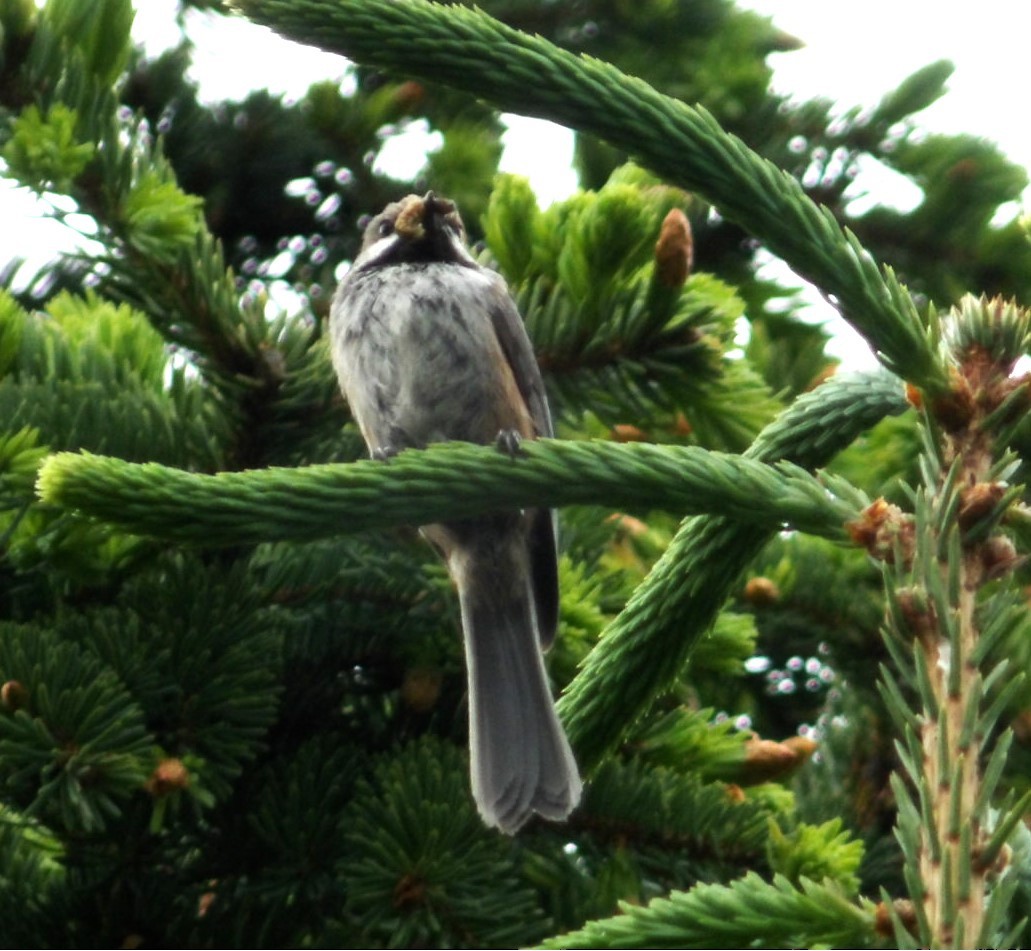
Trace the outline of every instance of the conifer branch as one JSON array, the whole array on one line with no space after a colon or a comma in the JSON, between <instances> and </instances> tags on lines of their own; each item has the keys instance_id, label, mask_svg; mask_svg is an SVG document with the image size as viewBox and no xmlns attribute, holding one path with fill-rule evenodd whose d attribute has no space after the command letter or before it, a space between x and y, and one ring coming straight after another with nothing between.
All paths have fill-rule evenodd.
<instances>
[{"instance_id":1,"label":"conifer branch","mask_svg":"<svg viewBox=\"0 0 1031 951\"><path fill-rule=\"evenodd\" d=\"M549 949L660 948L731 948L750 947L760 938L763 947L867 947L875 938L876 917L873 907L854 903L834 883L816 883L803 879L798 886L781 875L769 883L753 872L729 885L702 884L686 892L672 892L668 898L657 899L643 907L622 903L620 915L589 923L580 930L551 939L540 946Z\"/></svg>"},{"instance_id":2,"label":"conifer branch","mask_svg":"<svg viewBox=\"0 0 1031 951\"><path fill-rule=\"evenodd\" d=\"M391 460L202 475L152 464L134 465L109 457L62 453L50 458L41 471L38 489L46 502L82 511L133 532L206 545L308 539L408 523L417 524L473 517L486 512L543 505L600 504L636 509L663 508L689 512L714 511L773 530L789 525L808 532L844 540L844 524L857 516L863 503L858 494L837 480L823 481L790 464L773 467L757 461L688 447L538 440L524 443L516 458L493 448L455 443L402 453Z\"/></svg>"},{"instance_id":3,"label":"conifer branch","mask_svg":"<svg viewBox=\"0 0 1031 951\"><path fill-rule=\"evenodd\" d=\"M582 814L592 836L624 845L628 843L646 844L677 852L689 852L694 859L732 860L746 864L762 860L766 850L769 833L770 812L760 801L737 801L730 797L723 782L701 782L697 772L611 758L597 771L587 789Z\"/></svg>"},{"instance_id":4,"label":"conifer branch","mask_svg":"<svg viewBox=\"0 0 1031 951\"><path fill-rule=\"evenodd\" d=\"M602 637L561 700L560 710L582 767L589 771L620 742L628 729L658 694L674 684L696 643L714 621L744 567L753 559L772 534L768 528L722 518L686 519L661 558ZM761 433L746 455L769 462L783 457L808 467L821 466L882 417L903 412L908 407L898 381L884 374L834 379L799 399Z\"/></svg>"},{"instance_id":5,"label":"conifer branch","mask_svg":"<svg viewBox=\"0 0 1031 951\"><path fill-rule=\"evenodd\" d=\"M63 192L96 221L104 250L77 252L77 257L90 266L104 291L146 313L153 326L173 345L190 349L193 363L217 388L222 408L237 415L244 438L227 449L236 465L256 465L263 460L250 439L248 419L263 418L313 334L309 327L275 328L258 302L240 302L235 275L227 265L222 247L205 223L201 199L181 190L174 171L143 117L128 117L111 84L130 56L131 0L104 0L80 9L75 1L44 6L35 25L24 68L24 81L36 101L11 122L13 134L2 151L11 175L38 192ZM53 217L69 222L69 212L55 207ZM0 88L0 104L8 91Z\"/></svg>"},{"instance_id":6,"label":"conifer branch","mask_svg":"<svg viewBox=\"0 0 1031 951\"><path fill-rule=\"evenodd\" d=\"M1005 882L1009 869L993 867L999 846L1026 803L993 809L993 793L1008 743L1005 732L983 770L981 748L992 737L1019 675L993 657L982 642L1008 626L1012 602L1005 591L982 597L982 588L1015 569L1018 559L1013 543L997 530L1015 495L999 476L1008 469L1005 457L998 462L995 427L1005 427L1003 408L1026 386L1026 379L1014 378L1014 368L1028 347L1031 313L998 302L966 298L950 315L950 334L958 375L952 398L931 405L925 425L924 485L917 494L912 537L899 545L887 569L889 646L902 675L915 689L913 705L883 674L884 696L905 737L899 753L910 784L894 783L899 805L899 838L907 865L920 873L911 881L912 900L919 906L919 942L924 947L998 947L995 921L1003 921L1011 893Z\"/></svg>"},{"instance_id":7,"label":"conifer branch","mask_svg":"<svg viewBox=\"0 0 1031 951\"><path fill-rule=\"evenodd\" d=\"M230 6L289 37L349 56L360 62L451 85L509 111L546 118L602 137L669 181L702 195L724 214L763 240L769 248L825 293L893 371L934 394L946 390L949 376L938 351L938 330L933 315L924 324L913 301L888 268L881 270L853 235L843 230L830 212L808 199L797 181L723 130L709 113L662 94L606 63L566 52L542 38L521 33L475 9L414 0L231 0Z\"/></svg>"}]
</instances>

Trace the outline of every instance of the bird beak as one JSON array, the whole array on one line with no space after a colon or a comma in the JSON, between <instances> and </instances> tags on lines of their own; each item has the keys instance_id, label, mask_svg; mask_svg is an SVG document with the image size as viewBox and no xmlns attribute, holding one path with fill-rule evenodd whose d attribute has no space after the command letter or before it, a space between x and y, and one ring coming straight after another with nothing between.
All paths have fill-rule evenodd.
<instances>
[{"instance_id":1,"label":"bird beak","mask_svg":"<svg viewBox=\"0 0 1031 951\"><path fill-rule=\"evenodd\" d=\"M443 217L455 211L456 207L454 202L445 198L438 198L432 190L426 193L422 200L426 211L426 216L436 216Z\"/></svg>"},{"instance_id":2,"label":"bird beak","mask_svg":"<svg viewBox=\"0 0 1031 951\"><path fill-rule=\"evenodd\" d=\"M440 232L444 217L455 211L455 203L445 198L438 198L431 189L422 199L423 212L422 222L426 232L432 235Z\"/></svg>"}]
</instances>

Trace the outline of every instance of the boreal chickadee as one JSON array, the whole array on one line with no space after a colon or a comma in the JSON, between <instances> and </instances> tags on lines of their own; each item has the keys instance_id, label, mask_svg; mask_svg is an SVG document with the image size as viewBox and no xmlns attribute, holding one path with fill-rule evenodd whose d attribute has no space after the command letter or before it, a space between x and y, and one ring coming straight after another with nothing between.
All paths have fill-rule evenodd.
<instances>
[{"instance_id":1,"label":"boreal chickadee","mask_svg":"<svg viewBox=\"0 0 1031 951\"><path fill-rule=\"evenodd\" d=\"M463 223L453 202L430 194L410 195L388 206L366 226L362 250L336 291L330 318L332 357L340 384L372 455L384 457L400 450L452 439L484 444L553 435L544 386L524 325L501 276L477 264L466 247ZM581 780L551 697L542 656L556 634L559 602L554 514L545 508L423 526L420 530L444 558L459 595L468 673L472 790L485 823L513 834L535 813L552 820L564 819L580 800Z\"/></svg>"}]
</instances>

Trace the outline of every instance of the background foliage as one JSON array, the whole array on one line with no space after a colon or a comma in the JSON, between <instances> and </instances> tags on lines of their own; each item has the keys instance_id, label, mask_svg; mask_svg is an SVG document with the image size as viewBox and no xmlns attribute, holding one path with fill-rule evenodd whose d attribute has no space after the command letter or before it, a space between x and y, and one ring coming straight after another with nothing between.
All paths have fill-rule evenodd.
<instances>
[{"instance_id":1,"label":"background foliage","mask_svg":"<svg viewBox=\"0 0 1031 951\"><path fill-rule=\"evenodd\" d=\"M564 826L533 825L512 841L482 827L468 795L463 667L455 601L444 570L410 530L382 530L295 543L252 520L256 543L216 532L186 548L38 501L32 485L46 454L75 449L206 474L359 460L365 451L333 379L323 330L335 272L356 253L360 221L403 193L431 188L458 200L476 247L509 281L536 347L562 439L701 448L830 468L864 492L911 508L924 443L896 379L833 380L824 330L799 320L796 290L755 278L756 238L697 194L667 184L600 139L581 133L575 155L583 191L543 210L522 178L496 175L502 125L492 107L446 86L363 65L291 103L257 90L242 101L204 105L187 76L189 40L151 61L128 43L129 0L0 1L0 138L6 177L38 192L59 217L88 214L95 242L21 286L9 266L0 299L0 840L0 907L11 941L23 946L522 947L600 920L554 946L892 946L913 925L896 826L900 753L877 673L888 654L881 570L863 549L717 518L688 524L643 494L624 510L593 503L562 508L562 629L548 662L557 693L579 677L562 705L583 764L593 770L583 806ZM968 289L1031 303L1031 252L1020 222L997 223L996 209L1021 196L1027 175L979 139L918 135L917 113L943 93L950 66L931 63L868 111L835 115L829 102L788 103L770 92L767 56L796 42L727 0L637 3L500 0L481 5L505 23L616 65L669 95L704 108L755 151L786 171L926 303L948 308ZM916 209L851 212L845 192L861 159L874 158L913 179L925 196ZM682 576L678 623L633 657L616 654L620 633L651 623L641 581ZM444 140L410 183L377 173L374 157L394 134L422 120ZM1014 729L1002 786L1023 793L1031 760L1027 691L1014 679L996 714ZM992 649L1019 675L1031 664L1021 596L1013 595ZM1013 907L994 932L1020 945L1029 894L1025 847L1011 843ZM680 212L691 223L693 270L672 277L655 242ZM285 283L296 293L285 310L269 292ZM1015 427L1010 441L1022 452L1027 427Z\"/></svg>"}]
</instances>

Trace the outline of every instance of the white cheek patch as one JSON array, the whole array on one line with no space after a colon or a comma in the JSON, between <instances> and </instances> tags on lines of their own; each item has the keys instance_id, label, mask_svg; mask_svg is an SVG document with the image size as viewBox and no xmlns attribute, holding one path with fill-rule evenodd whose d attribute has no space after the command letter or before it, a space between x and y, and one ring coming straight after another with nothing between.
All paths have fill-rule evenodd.
<instances>
[{"instance_id":1,"label":"white cheek patch","mask_svg":"<svg viewBox=\"0 0 1031 951\"><path fill-rule=\"evenodd\" d=\"M465 245L459 237L449 232L448 237L451 249L457 260L464 264L478 266L476 262Z\"/></svg>"},{"instance_id":2,"label":"white cheek patch","mask_svg":"<svg viewBox=\"0 0 1031 951\"><path fill-rule=\"evenodd\" d=\"M378 239L371 245L363 249L352 265L352 270L363 268L375 267L387 262L391 257L396 257L401 245L406 241L395 232ZM463 265L478 267L477 263L459 236L448 231L447 236L449 249L455 261Z\"/></svg>"},{"instance_id":3,"label":"white cheek patch","mask_svg":"<svg viewBox=\"0 0 1031 951\"><path fill-rule=\"evenodd\" d=\"M391 254L402 240L398 235L392 233L379 239L369 247L363 250L354 263L354 267L373 265Z\"/></svg>"}]
</instances>

